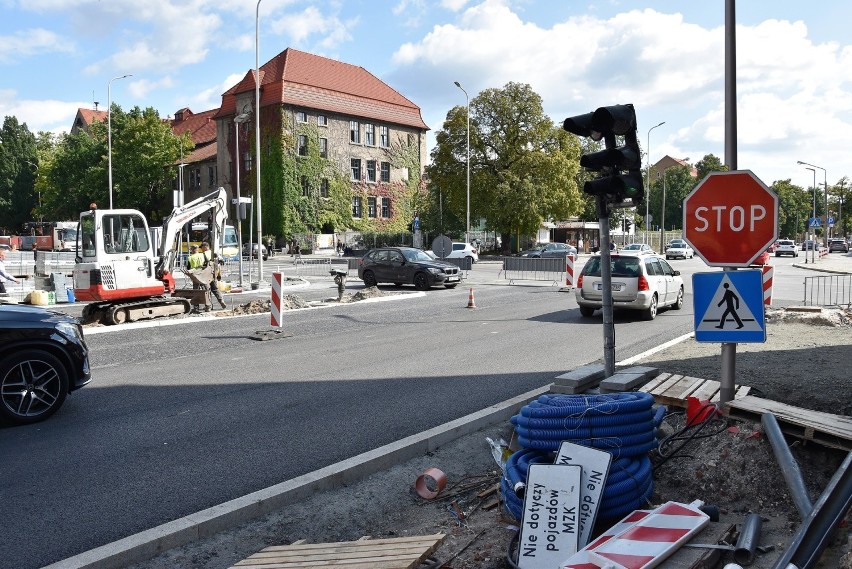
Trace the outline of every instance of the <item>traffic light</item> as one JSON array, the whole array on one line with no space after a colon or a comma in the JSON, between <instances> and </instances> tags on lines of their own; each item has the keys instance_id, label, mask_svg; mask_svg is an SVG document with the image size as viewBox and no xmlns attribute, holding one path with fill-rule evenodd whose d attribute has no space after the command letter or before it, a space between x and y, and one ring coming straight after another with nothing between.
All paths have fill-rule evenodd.
<instances>
[{"instance_id":1,"label":"traffic light","mask_svg":"<svg viewBox=\"0 0 852 569\"><path fill-rule=\"evenodd\" d=\"M579 136L588 137L595 141L604 140L605 146L603 150L583 155L580 160L580 165L590 171L601 173L601 177L584 183L584 192L602 198L609 208L634 207L640 205L644 197L644 192L641 168L641 157L636 134L636 118L633 104L600 107L594 112L567 118L562 125L565 130ZM623 138L623 144L618 146L616 140L617 135Z\"/></svg>"}]
</instances>

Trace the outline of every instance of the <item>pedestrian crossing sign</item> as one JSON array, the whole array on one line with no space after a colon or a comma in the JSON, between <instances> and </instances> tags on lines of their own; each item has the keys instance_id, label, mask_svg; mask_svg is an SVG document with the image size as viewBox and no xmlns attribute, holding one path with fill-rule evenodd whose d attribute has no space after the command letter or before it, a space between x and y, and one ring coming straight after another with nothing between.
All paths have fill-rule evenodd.
<instances>
[{"instance_id":1,"label":"pedestrian crossing sign","mask_svg":"<svg viewBox=\"0 0 852 569\"><path fill-rule=\"evenodd\" d=\"M693 274L695 339L699 342L744 343L761 343L766 341L766 334L763 295L762 274L760 270L721 271Z\"/></svg>"}]
</instances>

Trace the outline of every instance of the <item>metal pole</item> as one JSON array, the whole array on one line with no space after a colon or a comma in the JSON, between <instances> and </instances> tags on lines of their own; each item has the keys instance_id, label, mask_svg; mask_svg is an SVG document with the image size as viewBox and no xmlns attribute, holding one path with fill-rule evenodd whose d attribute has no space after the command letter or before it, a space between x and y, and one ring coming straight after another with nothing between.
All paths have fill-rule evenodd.
<instances>
[{"instance_id":1,"label":"metal pole","mask_svg":"<svg viewBox=\"0 0 852 569\"><path fill-rule=\"evenodd\" d=\"M736 99L736 33L735 0L726 0L725 5L725 150L725 160L729 170L734 172L737 168L737 122ZM736 343L722 343L721 348L721 361L722 365L720 387L720 403L724 405L734 399L735 393L736 357ZM737 267L723 267L723 271L735 271Z\"/></svg>"},{"instance_id":2,"label":"metal pole","mask_svg":"<svg viewBox=\"0 0 852 569\"><path fill-rule=\"evenodd\" d=\"M236 207L238 243L238 253L239 259L238 263L239 273L239 277L238 281L241 289L243 286L243 258L240 209L242 205L241 200L240 181L239 164L240 160L239 147L239 123L238 121L239 117L235 117L235 141L236 147L235 151L236 175L237 209Z\"/></svg>"},{"instance_id":3,"label":"metal pole","mask_svg":"<svg viewBox=\"0 0 852 569\"><path fill-rule=\"evenodd\" d=\"M647 137L646 155L647 171L647 189L645 197L646 209L644 239L644 243L648 243L649 206L649 200L651 188L650 153L650 135L651 131L658 127L663 125L666 121L663 121L648 130Z\"/></svg>"},{"instance_id":4,"label":"metal pole","mask_svg":"<svg viewBox=\"0 0 852 569\"><path fill-rule=\"evenodd\" d=\"M660 249L659 253L664 253L665 249L664 243L665 241L665 212L666 190L666 171L664 168L662 175L663 182L662 203L661 211L660 240Z\"/></svg>"},{"instance_id":5,"label":"metal pole","mask_svg":"<svg viewBox=\"0 0 852 569\"><path fill-rule=\"evenodd\" d=\"M259 73L259 8L262 0L258 0L256 7L256 55L255 78L255 106L256 130L255 134L256 150L256 173L257 215L258 270L258 284L263 281L262 231L261 181L261 161L260 132L260 83L261 79Z\"/></svg>"},{"instance_id":6,"label":"metal pole","mask_svg":"<svg viewBox=\"0 0 852 569\"><path fill-rule=\"evenodd\" d=\"M469 102L469 97L467 92L457 80L453 83L464 92L466 99L467 131L466 173L467 178L466 187L466 227L465 242L470 243L470 125Z\"/></svg>"},{"instance_id":7,"label":"metal pole","mask_svg":"<svg viewBox=\"0 0 852 569\"><path fill-rule=\"evenodd\" d=\"M610 262L611 256L610 250L609 215L606 202L603 197L597 196L596 201L598 212L600 232L600 254L602 289L602 312L604 343L604 365L606 378L615 374L615 336L611 285L612 275Z\"/></svg>"},{"instance_id":8,"label":"metal pole","mask_svg":"<svg viewBox=\"0 0 852 569\"><path fill-rule=\"evenodd\" d=\"M109 200L109 208L113 210L113 196L112 165L111 136L111 83L116 80L118 80L132 76L132 74L129 74L111 79L108 83L108 108L107 112L108 118L108 178Z\"/></svg>"}]
</instances>

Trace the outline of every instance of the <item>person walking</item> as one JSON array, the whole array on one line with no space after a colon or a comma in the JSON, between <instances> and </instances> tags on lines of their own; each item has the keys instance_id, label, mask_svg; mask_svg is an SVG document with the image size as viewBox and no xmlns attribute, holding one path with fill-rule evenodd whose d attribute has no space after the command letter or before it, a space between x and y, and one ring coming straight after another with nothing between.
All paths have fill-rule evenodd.
<instances>
[{"instance_id":1,"label":"person walking","mask_svg":"<svg viewBox=\"0 0 852 569\"><path fill-rule=\"evenodd\" d=\"M5 281L13 282L14 283L19 284L20 282L17 278L13 276L6 272L5 268L6 250L4 249L0 249L0 293L4 294L7 292L5 286Z\"/></svg>"},{"instance_id":2,"label":"person walking","mask_svg":"<svg viewBox=\"0 0 852 569\"><path fill-rule=\"evenodd\" d=\"M724 283L725 292L717 306L721 307L723 303L727 305L720 319L719 324L716 328L723 329L726 319L729 314L732 315L737 324L737 329L743 328L743 323L736 311L739 309L739 298L734 292L730 290L730 286L728 283Z\"/></svg>"},{"instance_id":3,"label":"person walking","mask_svg":"<svg viewBox=\"0 0 852 569\"><path fill-rule=\"evenodd\" d=\"M223 300L217 283L221 280L221 272L218 255L211 250L209 245L207 242L203 242L201 246L202 254L204 258L204 266L205 268L209 266L212 268L212 279L209 284L211 293L213 294L218 301L222 309L226 309L227 307Z\"/></svg>"}]
</instances>

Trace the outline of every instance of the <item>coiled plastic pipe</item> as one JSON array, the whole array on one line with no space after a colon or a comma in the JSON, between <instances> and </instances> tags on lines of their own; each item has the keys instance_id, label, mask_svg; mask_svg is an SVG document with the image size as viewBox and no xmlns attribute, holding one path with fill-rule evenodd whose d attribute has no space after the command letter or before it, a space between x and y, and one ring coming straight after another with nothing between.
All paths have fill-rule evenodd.
<instances>
[{"instance_id":1,"label":"coiled plastic pipe","mask_svg":"<svg viewBox=\"0 0 852 569\"><path fill-rule=\"evenodd\" d=\"M610 452L614 458L604 489L597 518L603 521L616 520L645 504L653 492L652 468L647 453L657 447L655 431L663 419L665 408L653 409L654 398L650 394L630 392L594 395L543 395L523 408L511 421L515 426L519 444L525 448L513 454L507 461L501 488L507 511L518 520L522 519L524 490L529 465L535 463L552 463L562 440Z\"/></svg>"}]
</instances>

